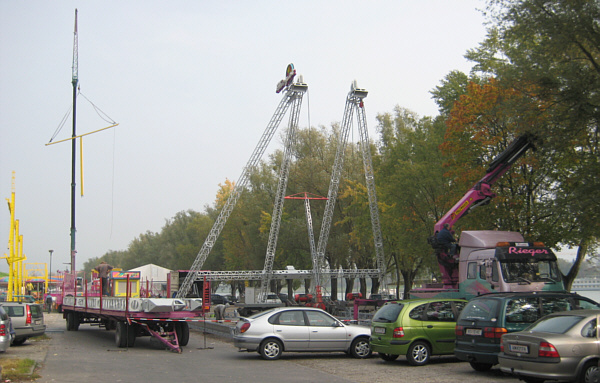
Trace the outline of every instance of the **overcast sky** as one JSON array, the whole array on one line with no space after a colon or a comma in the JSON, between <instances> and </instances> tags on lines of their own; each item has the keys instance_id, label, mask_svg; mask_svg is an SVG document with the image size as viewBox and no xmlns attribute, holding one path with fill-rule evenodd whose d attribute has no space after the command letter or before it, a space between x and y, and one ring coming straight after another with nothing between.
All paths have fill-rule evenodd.
<instances>
[{"instance_id":1,"label":"overcast sky","mask_svg":"<svg viewBox=\"0 0 600 383\"><path fill-rule=\"evenodd\" d=\"M28 263L49 262L49 249L53 249L52 270L64 269L69 261L70 237L71 144L67 142L46 146L71 107L74 15L78 8L79 80L81 94L77 103L77 134L87 133L110 125L95 113L91 102L120 125L83 138L84 197L79 197L81 182L77 169L77 269L90 257L98 257L110 250L125 250L133 239L146 231L159 232L167 220L183 209L200 211L214 202L218 185L228 179L236 182L282 97L274 91L290 62L308 85L300 117L300 127L319 126L341 121L347 93L353 80L369 92L365 105L371 139L376 139L376 116L399 105L426 117L439 114L429 92L452 70L469 71L472 65L463 58L467 50L476 47L486 35L480 10L485 4L479 0L287 1L109 1L30 1L4 0L0 2L0 197L10 198L15 170L16 210ZM10 215L6 204L0 211L0 242L8 247ZM268 151L282 147L280 136L288 123L285 117ZM71 114L54 141L72 136ZM1 261L0 271L9 271L5 261Z\"/></svg>"}]
</instances>

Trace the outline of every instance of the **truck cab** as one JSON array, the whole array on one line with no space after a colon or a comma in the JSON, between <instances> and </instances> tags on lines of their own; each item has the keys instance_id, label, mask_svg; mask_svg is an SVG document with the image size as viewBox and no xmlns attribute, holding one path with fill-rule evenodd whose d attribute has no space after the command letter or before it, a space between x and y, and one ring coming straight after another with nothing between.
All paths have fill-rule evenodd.
<instances>
[{"instance_id":1,"label":"truck cab","mask_svg":"<svg viewBox=\"0 0 600 383\"><path fill-rule=\"evenodd\" d=\"M459 241L460 252L458 262L459 276L458 291L460 296L467 297L472 297L491 292L548 291L565 291L561 275L558 269L556 255L541 243L527 243L520 233L505 231L463 231Z\"/></svg>"}]
</instances>

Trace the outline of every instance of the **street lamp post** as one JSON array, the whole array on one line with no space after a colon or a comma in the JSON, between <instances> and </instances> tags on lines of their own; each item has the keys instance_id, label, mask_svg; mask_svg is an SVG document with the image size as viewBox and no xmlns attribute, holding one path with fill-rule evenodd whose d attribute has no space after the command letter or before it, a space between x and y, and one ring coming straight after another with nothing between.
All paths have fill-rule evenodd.
<instances>
[{"instance_id":1,"label":"street lamp post","mask_svg":"<svg viewBox=\"0 0 600 383\"><path fill-rule=\"evenodd\" d=\"M49 250L50 260L49 269L50 279L52 276L52 266L51 268L52 260L52 255L54 250Z\"/></svg>"}]
</instances>

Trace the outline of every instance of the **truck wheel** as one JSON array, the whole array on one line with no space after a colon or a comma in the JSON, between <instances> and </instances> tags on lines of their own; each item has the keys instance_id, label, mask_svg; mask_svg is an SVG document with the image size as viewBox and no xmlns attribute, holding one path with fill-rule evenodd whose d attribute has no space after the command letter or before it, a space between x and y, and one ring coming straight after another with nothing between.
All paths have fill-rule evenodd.
<instances>
[{"instance_id":1,"label":"truck wheel","mask_svg":"<svg viewBox=\"0 0 600 383\"><path fill-rule=\"evenodd\" d=\"M282 343L276 339L266 339L261 343L259 348L259 352L262 358L266 360L274 360L279 359L282 353L283 349Z\"/></svg>"},{"instance_id":2,"label":"truck wheel","mask_svg":"<svg viewBox=\"0 0 600 383\"><path fill-rule=\"evenodd\" d=\"M127 337L127 324L124 322L118 321L117 323L116 321L115 342L118 348L123 348L127 347L128 340Z\"/></svg>"},{"instance_id":3,"label":"truck wheel","mask_svg":"<svg viewBox=\"0 0 600 383\"><path fill-rule=\"evenodd\" d=\"M179 346L184 347L182 346L187 346L187 345L189 341L189 326L187 322L177 322L175 325L175 330L177 335Z\"/></svg>"}]
</instances>

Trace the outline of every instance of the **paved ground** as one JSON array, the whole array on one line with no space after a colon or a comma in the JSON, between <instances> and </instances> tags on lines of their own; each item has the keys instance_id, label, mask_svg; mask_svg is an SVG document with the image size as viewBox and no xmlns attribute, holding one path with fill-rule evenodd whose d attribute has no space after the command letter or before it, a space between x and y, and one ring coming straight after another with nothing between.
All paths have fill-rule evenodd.
<instances>
[{"instance_id":1,"label":"paved ground","mask_svg":"<svg viewBox=\"0 0 600 383\"><path fill-rule=\"evenodd\" d=\"M81 382L100 374L105 382L141 382L188 381L192 380L234 382L301 382L324 381L331 383L346 383L357 382L386 383L392 381L413 381L433 383L441 382L448 383L517 383L518 379L502 374L497 367L486 373L476 373L469 365L450 356L432 358L431 363L425 367L410 367L403 357L394 362L385 362L376 357L365 360L357 360L340 353L311 354L285 353L279 361L263 361L257 353L238 352L226 338L203 334L203 330L212 327L201 325L197 331L192 331L189 345L179 354L166 351L148 337L137 339L135 348L117 349L114 343L114 332L82 325L79 331L66 331L65 322L60 313L45 314L49 340L33 342L28 340L23 346L12 347L1 357L31 358L43 366L36 371L41 377L35 382Z\"/></svg>"}]
</instances>

